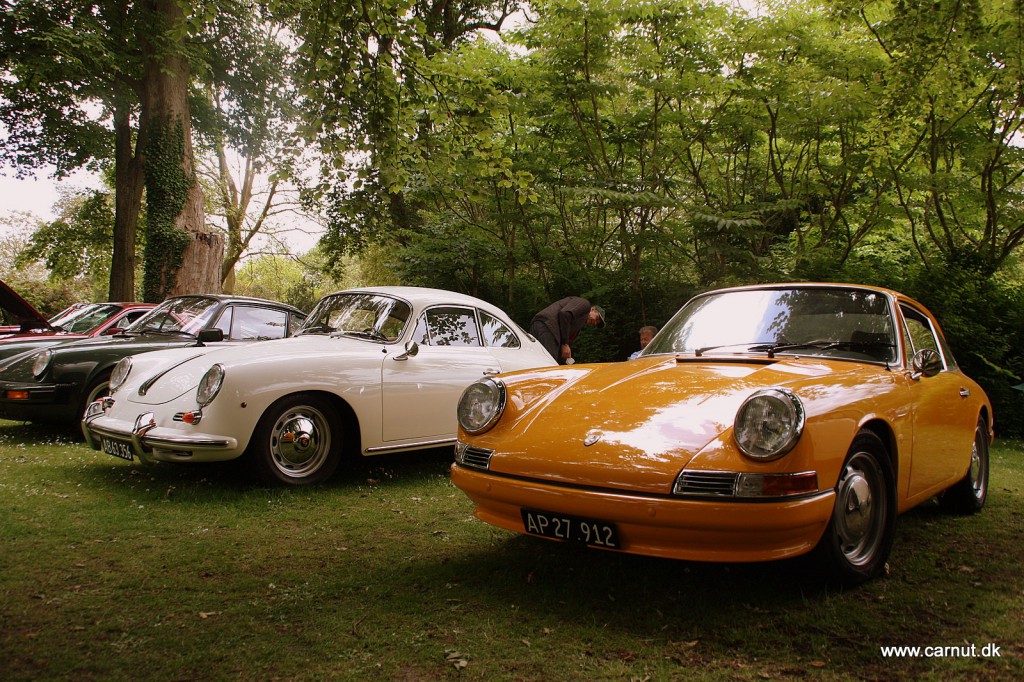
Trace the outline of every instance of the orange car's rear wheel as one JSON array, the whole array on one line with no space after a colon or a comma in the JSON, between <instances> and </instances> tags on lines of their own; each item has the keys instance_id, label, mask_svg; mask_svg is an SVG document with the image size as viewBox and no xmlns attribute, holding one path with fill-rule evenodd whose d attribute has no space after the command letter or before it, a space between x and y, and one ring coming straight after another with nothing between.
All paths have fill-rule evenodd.
<instances>
[{"instance_id":1,"label":"orange car's rear wheel","mask_svg":"<svg viewBox=\"0 0 1024 682\"><path fill-rule=\"evenodd\" d=\"M961 514L974 514L984 507L987 497L989 474L989 438L988 425L984 417L980 417L976 429L972 447L970 464L964 478L946 491L940 498L940 504L945 511Z\"/></svg>"},{"instance_id":2,"label":"orange car's rear wheel","mask_svg":"<svg viewBox=\"0 0 1024 682\"><path fill-rule=\"evenodd\" d=\"M896 515L896 500L893 468L885 447L877 435L869 431L862 431L855 438L849 450L836 486L836 499L829 525L816 550L830 576L845 584L858 584L883 573L893 543Z\"/></svg>"}]
</instances>

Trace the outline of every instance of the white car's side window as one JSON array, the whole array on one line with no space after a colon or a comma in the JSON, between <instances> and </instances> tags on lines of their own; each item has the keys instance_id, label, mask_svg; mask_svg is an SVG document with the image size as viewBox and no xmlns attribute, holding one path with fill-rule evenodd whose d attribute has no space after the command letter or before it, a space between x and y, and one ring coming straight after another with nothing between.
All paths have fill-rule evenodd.
<instances>
[{"instance_id":1,"label":"white car's side window","mask_svg":"<svg viewBox=\"0 0 1024 682\"><path fill-rule=\"evenodd\" d=\"M427 310L419 319L413 337L418 344L433 346L480 346L481 342L474 312L471 308L452 306L437 306Z\"/></svg>"},{"instance_id":2,"label":"white car's side window","mask_svg":"<svg viewBox=\"0 0 1024 682\"><path fill-rule=\"evenodd\" d=\"M519 348L521 344L515 333L506 325L500 320L486 312L480 311L480 317L483 337L485 345L490 347Z\"/></svg>"}]
</instances>

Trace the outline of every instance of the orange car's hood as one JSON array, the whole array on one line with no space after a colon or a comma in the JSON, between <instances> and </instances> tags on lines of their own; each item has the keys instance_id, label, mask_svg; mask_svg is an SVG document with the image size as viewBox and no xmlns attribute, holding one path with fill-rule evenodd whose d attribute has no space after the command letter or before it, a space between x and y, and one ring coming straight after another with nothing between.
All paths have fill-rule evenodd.
<instances>
[{"instance_id":1,"label":"orange car's hood","mask_svg":"<svg viewBox=\"0 0 1024 682\"><path fill-rule=\"evenodd\" d=\"M568 367L507 377L510 410L490 438L469 439L472 444L497 450L489 463L491 471L587 486L667 493L681 469L709 443L730 430L738 407L753 391L769 387L788 387L802 399L809 419L816 408L811 404L848 399L851 391L870 386L887 374L884 367L854 363L791 358L734 360L655 357L622 363ZM538 391L538 382L546 385L547 392Z\"/></svg>"}]
</instances>

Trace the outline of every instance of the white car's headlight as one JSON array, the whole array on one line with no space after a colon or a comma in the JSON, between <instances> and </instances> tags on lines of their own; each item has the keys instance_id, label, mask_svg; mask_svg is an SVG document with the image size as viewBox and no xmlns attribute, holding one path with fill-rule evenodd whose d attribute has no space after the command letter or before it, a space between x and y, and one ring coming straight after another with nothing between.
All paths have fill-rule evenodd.
<instances>
[{"instance_id":1,"label":"white car's headlight","mask_svg":"<svg viewBox=\"0 0 1024 682\"><path fill-rule=\"evenodd\" d=\"M48 368L54 355L53 351L49 349L45 349L36 354L33 360L32 371L33 375L37 378L43 375Z\"/></svg>"},{"instance_id":2,"label":"white car's headlight","mask_svg":"<svg viewBox=\"0 0 1024 682\"><path fill-rule=\"evenodd\" d=\"M132 361L131 356L126 356L117 363L112 370L108 388L112 395L119 387L123 385L130 373L132 365Z\"/></svg>"},{"instance_id":3,"label":"white car's headlight","mask_svg":"<svg viewBox=\"0 0 1024 682\"><path fill-rule=\"evenodd\" d=\"M749 457L763 461L772 460L783 456L795 446L803 431L805 417L801 401L791 392L781 389L767 389L753 394L744 401L737 412L734 423L734 438L740 450Z\"/></svg>"},{"instance_id":4,"label":"white car's headlight","mask_svg":"<svg viewBox=\"0 0 1024 682\"><path fill-rule=\"evenodd\" d=\"M471 384L463 393L459 401L457 411L459 424L467 433L474 434L483 433L492 427L499 419L505 407L506 393L504 384L498 380L487 378Z\"/></svg>"},{"instance_id":5,"label":"white car's headlight","mask_svg":"<svg viewBox=\"0 0 1024 682\"><path fill-rule=\"evenodd\" d=\"M202 407L207 406L217 395L222 385L225 373L221 365L215 364L207 371L200 381L197 392L197 402Z\"/></svg>"}]
</instances>

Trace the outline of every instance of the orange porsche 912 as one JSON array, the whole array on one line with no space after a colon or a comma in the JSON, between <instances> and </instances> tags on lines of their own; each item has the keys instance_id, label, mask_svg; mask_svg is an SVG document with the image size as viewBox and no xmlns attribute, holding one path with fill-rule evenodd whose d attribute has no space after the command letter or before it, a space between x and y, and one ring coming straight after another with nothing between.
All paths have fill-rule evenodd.
<instances>
[{"instance_id":1,"label":"orange porsche 912","mask_svg":"<svg viewBox=\"0 0 1024 682\"><path fill-rule=\"evenodd\" d=\"M669 321L638 358L627 362L550 367L485 378L467 388L458 404L459 436L451 480L474 502L476 517L496 526L549 539L581 543L606 550L698 561L735 562L775 560L814 552L830 576L846 584L858 584L883 572L892 547L896 515L938 495L941 506L955 513L974 513L984 506L988 490L992 407L982 388L960 371L934 317L920 304L891 290L843 284L778 284L722 289L694 297Z\"/></svg>"}]
</instances>

